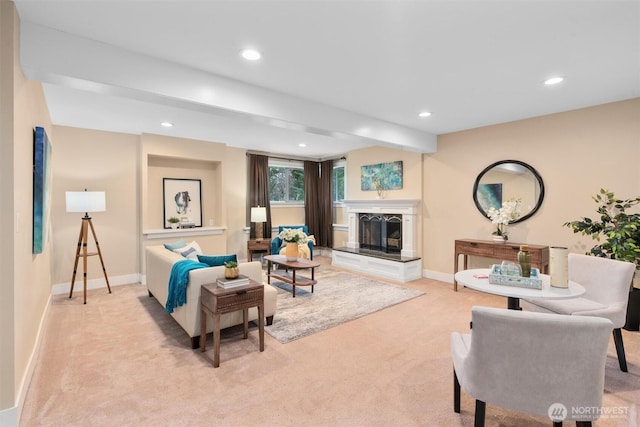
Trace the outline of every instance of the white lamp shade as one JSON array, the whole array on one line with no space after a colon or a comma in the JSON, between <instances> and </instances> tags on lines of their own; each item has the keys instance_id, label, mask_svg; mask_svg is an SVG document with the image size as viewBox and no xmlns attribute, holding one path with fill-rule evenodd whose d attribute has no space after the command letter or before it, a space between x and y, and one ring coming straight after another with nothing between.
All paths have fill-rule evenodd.
<instances>
[{"instance_id":1,"label":"white lamp shade","mask_svg":"<svg viewBox=\"0 0 640 427\"><path fill-rule=\"evenodd\" d=\"M87 213L92 212L101 212L106 211L106 201L105 192L101 191L80 191L76 192L66 192L66 212L83 212Z\"/></svg>"},{"instance_id":2,"label":"white lamp shade","mask_svg":"<svg viewBox=\"0 0 640 427\"><path fill-rule=\"evenodd\" d=\"M251 222L262 223L267 221L266 208L267 207L263 207L257 206L259 207L252 207L251 210Z\"/></svg>"}]
</instances>

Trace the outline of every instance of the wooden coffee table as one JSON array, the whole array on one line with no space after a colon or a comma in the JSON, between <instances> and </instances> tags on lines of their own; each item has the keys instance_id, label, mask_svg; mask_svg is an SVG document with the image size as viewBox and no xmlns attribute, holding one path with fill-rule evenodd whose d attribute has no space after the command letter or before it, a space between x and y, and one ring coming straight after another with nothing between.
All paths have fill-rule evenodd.
<instances>
[{"instance_id":1,"label":"wooden coffee table","mask_svg":"<svg viewBox=\"0 0 640 427\"><path fill-rule=\"evenodd\" d=\"M296 293L296 286L311 286L311 291L313 294L314 286L317 282L314 277L314 269L320 266L319 262L299 258L295 261L287 261L286 256L282 255L269 255L264 257L267 261L267 281L269 284L272 277L292 285L292 295L295 299ZM298 275L296 275L296 270L303 270L306 269L311 269L311 278ZM279 265L285 267L285 272L272 271L272 264Z\"/></svg>"}]
</instances>

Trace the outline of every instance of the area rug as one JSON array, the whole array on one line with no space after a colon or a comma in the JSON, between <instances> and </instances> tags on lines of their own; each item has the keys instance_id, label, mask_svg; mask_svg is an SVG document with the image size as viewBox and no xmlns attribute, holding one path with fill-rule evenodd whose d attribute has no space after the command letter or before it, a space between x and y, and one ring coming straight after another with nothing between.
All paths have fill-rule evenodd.
<instances>
[{"instance_id":1,"label":"area rug","mask_svg":"<svg viewBox=\"0 0 640 427\"><path fill-rule=\"evenodd\" d=\"M311 287L296 287L296 297L292 298L292 286L272 278L271 283L278 291L277 308L272 326L265 326L265 331L283 344L322 331L424 294L424 292L386 283L345 272L323 268L316 271L315 276L317 283L312 294ZM308 271L300 271L296 274L307 275Z\"/></svg>"}]
</instances>

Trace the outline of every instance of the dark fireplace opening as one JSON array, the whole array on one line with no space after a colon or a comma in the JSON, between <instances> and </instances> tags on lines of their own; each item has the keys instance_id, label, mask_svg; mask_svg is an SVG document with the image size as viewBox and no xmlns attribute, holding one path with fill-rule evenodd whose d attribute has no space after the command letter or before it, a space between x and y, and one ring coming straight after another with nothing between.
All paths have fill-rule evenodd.
<instances>
[{"instance_id":1,"label":"dark fireplace opening","mask_svg":"<svg viewBox=\"0 0 640 427\"><path fill-rule=\"evenodd\" d=\"M359 244L360 248L387 253L400 253L402 248L402 215L378 214L373 214L361 213L359 216Z\"/></svg>"}]
</instances>

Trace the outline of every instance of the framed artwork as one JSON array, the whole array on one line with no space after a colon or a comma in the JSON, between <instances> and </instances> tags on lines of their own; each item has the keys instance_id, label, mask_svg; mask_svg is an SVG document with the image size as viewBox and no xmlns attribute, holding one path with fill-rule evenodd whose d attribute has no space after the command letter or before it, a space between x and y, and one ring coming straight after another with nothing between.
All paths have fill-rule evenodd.
<instances>
[{"instance_id":1,"label":"framed artwork","mask_svg":"<svg viewBox=\"0 0 640 427\"><path fill-rule=\"evenodd\" d=\"M43 127L34 127L34 134L33 166L33 233L32 254L41 254L48 239L50 226L51 197L52 179L51 163L52 146Z\"/></svg>"},{"instance_id":2,"label":"framed artwork","mask_svg":"<svg viewBox=\"0 0 640 427\"><path fill-rule=\"evenodd\" d=\"M502 183L489 183L485 184L478 184L477 197L479 203L484 210L484 212L488 212L489 208L494 207L492 208L499 209L502 207Z\"/></svg>"},{"instance_id":3,"label":"framed artwork","mask_svg":"<svg viewBox=\"0 0 640 427\"><path fill-rule=\"evenodd\" d=\"M361 190L363 191L390 190L403 189L403 161L396 161L392 162L361 166Z\"/></svg>"},{"instance_id":4,"label":"framed artwork","mask_svg":"<svg viewBox=\"0 0 640 427\"><path fill-rule=\"evenodd\" d=\"M172 217L180 218L180 227L202 227L202 213L201 180L197 179L163 178L163 198L164 206L163 217L164 229L171 228L168 219Z\"/></svg>"}]
</instances>

